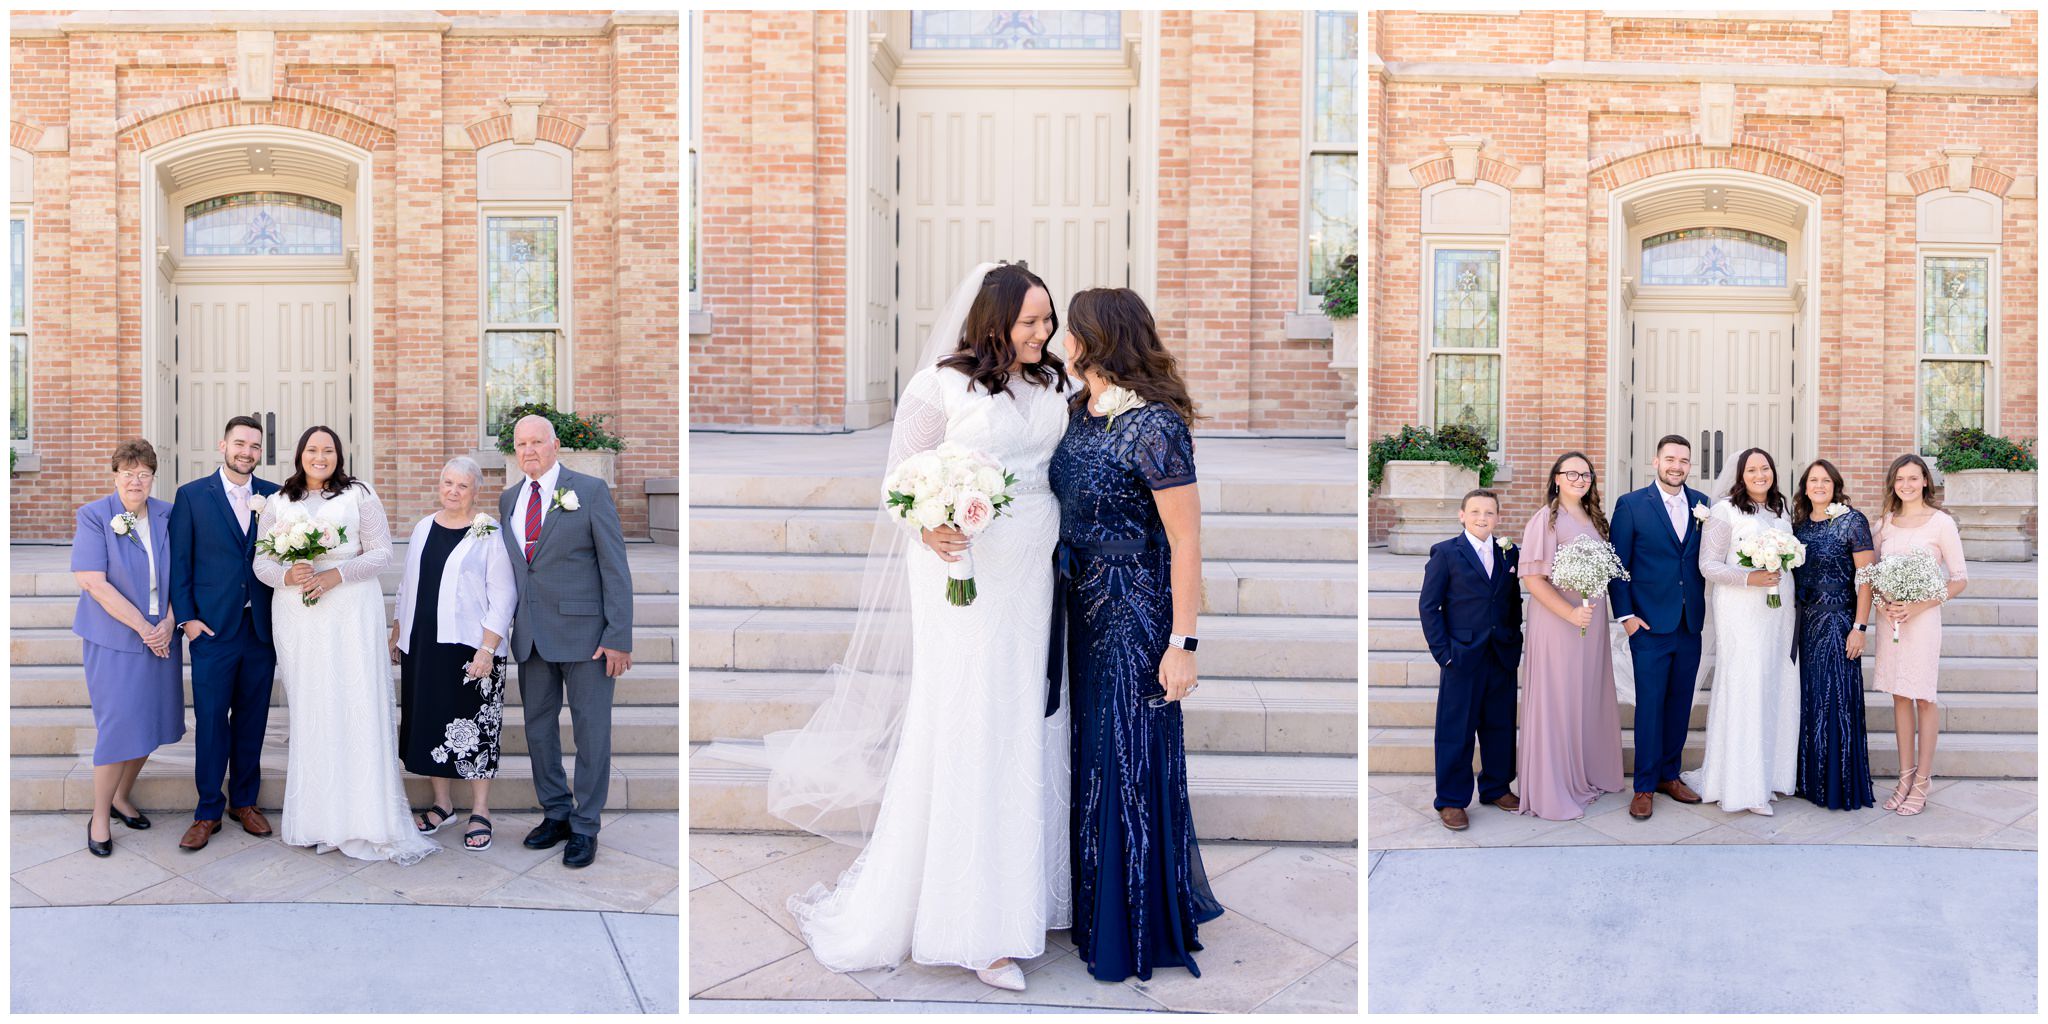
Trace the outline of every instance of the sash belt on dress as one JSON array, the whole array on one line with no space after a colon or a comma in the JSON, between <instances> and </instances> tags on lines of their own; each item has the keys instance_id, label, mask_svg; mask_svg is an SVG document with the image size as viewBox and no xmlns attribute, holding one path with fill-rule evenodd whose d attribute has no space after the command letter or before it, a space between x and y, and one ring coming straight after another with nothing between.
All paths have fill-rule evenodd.
<instances>
[{"instance_id":1,"label":"sash belt on dress","mask_svg":"<svg viewBox=\"0 0 2048 1024\"><path fill-rule=\"evenodd\" d=\"M1050 718L1059 709L1061 683L1067 667L1066 632L1066 606L1070 582L1080 574L1082 556L1138 555L1154 548L1153 537L1113 538L1079 541L1060 540L1053 552L1054 579L1047 672L1048 685L1045 716Z\"/></svg>"}]
</instances>

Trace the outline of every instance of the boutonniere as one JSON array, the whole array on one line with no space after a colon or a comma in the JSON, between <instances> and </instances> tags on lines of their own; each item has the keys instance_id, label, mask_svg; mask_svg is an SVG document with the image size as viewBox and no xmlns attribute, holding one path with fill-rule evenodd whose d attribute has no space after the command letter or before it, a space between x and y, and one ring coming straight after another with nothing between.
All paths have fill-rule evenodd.
<instances>
[{"instance_id":1,"label":"boutonniere","mask_svg":"<svg viewBox=\"0 0 2048 1024\"><path fill-rule=\"evenodd\" d=\"M127 537L140 547L144 546L137 533L139 526L139 521L135 514L124 511L113 518L110 525L113 532L118 536Z\"/></svg>"},{"instance_id":2,"label":"boutonniere","mask_svg":"<svg viewBox=\"0 0 2048 1024\"><path fill-rule=\"evenodd\" d=\"M574 491L564 488L557 488L554 493L552 502L548 509L549 513L559 510L573 512L580 509L580 498Z\"/></svg>"},{"instance_id":3,"label":"boutonniere","mask_svg":"<svg viewBox=\"0 0 2048 1024\"><path fill-rule=\"evenodd\" d=\"M1504 553L1512 551L1515 545L1506 537L1495 538L1496 546Z\"/></svg>"},{"instance_id":4,"label":"boutonniere","mask_svg":"<svg viewBox=\"0 0 2048 1024\"><path fill-rule=\"evenodd\" d=\"M1103 415L1107 417L1105 430L1112 429L1116 416L1143 407L1148 403L1130 390L1111 384L1101 395L1098 404Z\"/></svg>"},{"instance_id":5,"label":"boutonniere","mask_svg":"<svg viewBox=\"0 0 2048 1024\"><path fill-rule=\"evenodd\" d=\"M471 536L479 538L487 537L497 529L495 522L483 513L478 513L474 518L468 532Z\"/></svg>"},{"instance_id":6,"label":"boutonniere","mask_svg":"<svg viewBox=\"0 0 2048 1024\"><path fill-rule=\"evenodd\" d=\"M245 502L246 507L249 512L261 516L267 505L267 499L263 495L252 492Z\"/></svg>"},{"instance_id":7,"label":"boutonniere","mask_svg":"<svg viewBox=\"0 0 2048 1024\"><path fill-rule=\"evenodd\" d=\"M1697 502L1691 511L1696 521L1703 523L1710 517L1710 508L1703 502Z\"/></svg>"},{"instance_id":8,"label":"boutonniere","mask_svg":"<svg viewBox=\"0 0 2048 1024\"><path fill-rule=\"evenodd\" d=\"M1850 507L1845 504L1839 503L1830 503L1825 510L1825 514L1830 520L1851 511Z\"/></svg>"}]
</instances>

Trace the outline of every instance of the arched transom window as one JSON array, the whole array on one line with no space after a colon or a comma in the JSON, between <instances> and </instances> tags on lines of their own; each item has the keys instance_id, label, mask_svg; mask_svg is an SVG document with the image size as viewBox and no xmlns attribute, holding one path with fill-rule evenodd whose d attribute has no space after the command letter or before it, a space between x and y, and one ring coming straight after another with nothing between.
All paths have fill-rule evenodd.
<instances>
[{"instance_id":1,"label":"arched transom window","mask_svg":"<svg viewBox=\"0 0 2048 1024\"><path fill-rule=\"evenodd\" d=\"M294 193L256 191L221 196L190 204L185 208L185 256L251 256L340 254L343 249L342 208L337 203Z\"/></svg>"},{"instance_id":2,"label":"arched transom window","mask_svg":"<svg viewBox=\"0 0 2048 1024\"><path fill-rule=\"evenodd\" d=\"M948 11L913 11L911 17L911 45L913 49L1117 49L1121 44L1119 11L1040 10L1036 11Z\"/></svg>"},{"instance_id":3,"label":"arched transom window","mask_svg":"<svg viewBox=\"0 0 2048 1024\"><path fill-rule=\"evenodd\" d=\"M1641 284L1646 285L1780 287L1787 284L1787 242L1755 231L1721 227L1701 227L1672 231L1648 237L1642 243Z\"/></svg>"}]
</instances>

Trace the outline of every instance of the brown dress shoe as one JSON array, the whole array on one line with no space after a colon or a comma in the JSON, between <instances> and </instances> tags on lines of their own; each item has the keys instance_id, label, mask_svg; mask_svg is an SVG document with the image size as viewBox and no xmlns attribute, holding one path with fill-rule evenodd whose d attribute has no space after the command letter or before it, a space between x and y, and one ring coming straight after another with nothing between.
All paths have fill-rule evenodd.
<instances>
[{"instance_id":1,"label":"brown dress shoe","mask_svg":"<svg viewBox=\"0 0 2048 1024\"><path fill-rule=\"evenodd\" d=\"M1629 810L1630 816L1636 820L1648 820L1652 815L1653 794L1649 792L1637 792L1632 798Z\"/></svg>"},{"instance_id":2,"label":"brown dress shoe","mask_svg":"<svg viewBox=\"0 0 2048 1024\"><path fill-rule=\"evenodd\" d=\"M223 825L219 819L194 821L185 833L179 843L180 848L190 851L197 851L207 845L211 835L220 831Z\"/></svg>"},{"instance_id":3,"label":"brown dress shoe","mask_svg":"<svg viewBox=\"0 0 2048 1024\"><path fill-rule=\"evenodd\" d=\"M1467 829L1469 825L1469 818L1467 812L1463 808L1449 807L1439 808L1440 818L1445 827L1454 831L1462 831Z\"/></svg>"},{"instance_id":4,"label":"brown dress shoe","mask_svg":"<svg viewBox=\"0 0 2048 1024\"><path fill-rule=\"evenodd\" d=\"M1674 779L1660 784L1657 788L1657 792L1663 793L1680 803L1689 804L1697 804L1702 802L1702 798L1681 781Z\"/></svg>"},{"instance_id":5,"label":"brown dress shoe","mask_svg":"<svg viewBox=\"0 0 2048 1024\"><path fill-rule=\"evenodd\" d=\"M273 834L272 827L256 806L250 806L229 809L229 814L250 834L259 837L267 837Z\"/></svg>"},{"instance_id":6,"label":"brown dress shoe","mask_svg":"<svg viewBox=\"0 0 2048 1024\"><path fill-rule=\"evenodd\" d=\"M1518 812L1521 806L1519 799L1512 793L1507 793L1492 801L1490 805L1508 812Z\"/></svg>"}]
</instances>

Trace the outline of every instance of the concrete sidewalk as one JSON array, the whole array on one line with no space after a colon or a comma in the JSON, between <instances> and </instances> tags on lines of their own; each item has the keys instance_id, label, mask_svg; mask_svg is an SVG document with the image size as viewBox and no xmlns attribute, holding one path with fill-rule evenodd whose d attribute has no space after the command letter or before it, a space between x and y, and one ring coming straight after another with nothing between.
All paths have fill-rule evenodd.
<instances>
[{"instance_id":1,"label":"concrete sidewalk","mask_svg":"<svg viewBox=\"0 0 2048 1024\"><path fill-rule=\"evenodd\" d=\"M17 908L11 911L11 1012L259 1012L678 1013L678 928L674 916L626 913L417 906L265 903L203 905Z\"/></svg>"},{"instance_id":2,"label":"concrete sidewalk","mask_svg":"<svg viewBox=\"0 0 2048 1024\"><path fill-rule=\"evenodd\" d=\"M1882 1013L1887 1012L2037 1012L2037 852L1861 846L1669 846L1410 850L1375 853L1368 864L1368 1012Z\"/></svg>"}]
</instances>

